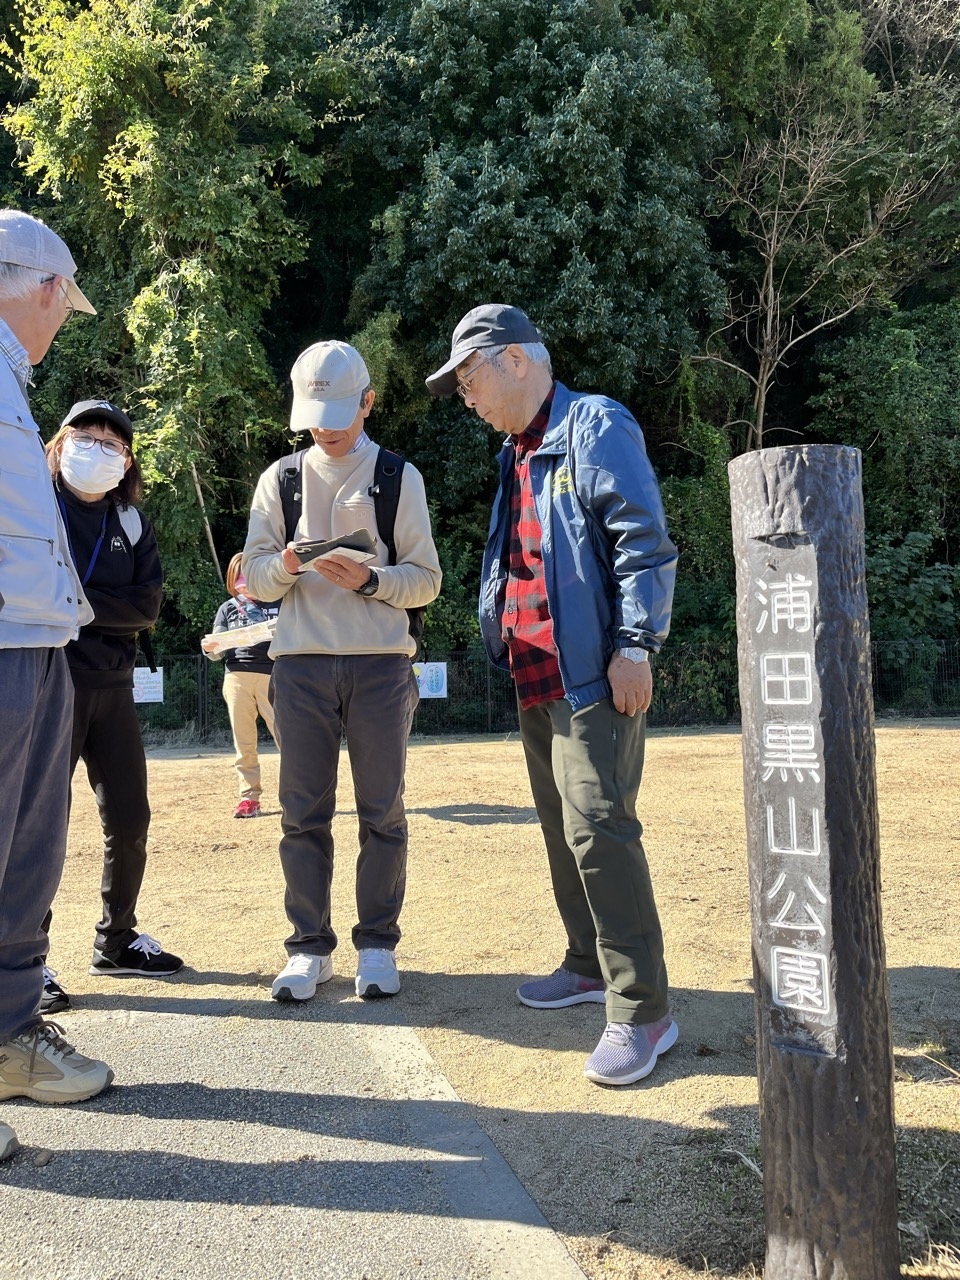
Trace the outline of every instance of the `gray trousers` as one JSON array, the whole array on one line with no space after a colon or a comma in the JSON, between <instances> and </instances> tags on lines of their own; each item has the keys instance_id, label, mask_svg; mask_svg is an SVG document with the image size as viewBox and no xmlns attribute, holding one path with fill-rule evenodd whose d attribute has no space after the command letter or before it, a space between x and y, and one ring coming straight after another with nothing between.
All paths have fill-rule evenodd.
<instances>
[{"instance_id":1,"label":"gray trousers","mask_svg":"<svg viewBox=\"0 0 960 1280\"><path fill-rule=\"evenodd\" d=\"M358 820L359 854L356 870L357 923L352 934L354 946L394 949L401 935L398 923L406 882L407 826L403 803L407 741L419 695L410 660L404 654L342 655L305 654L281 656L275 661L270 688L280 753L279 788L283 833L279 849L286 886L285 909L294 932L284 941L288 953L331 954L338 941L331 924L331 889L334 855L331 826L336 806L336 786L342 736L346 732Z\"/></svg>"},{"instance_id":2,"label":"gray trousers","mask_svg":"<svg viewBox=\"0 0 960 1280\"><path fill-rule=\"evenodd\" d=\"M573 973L605 980L607 1021L642 1025L660 1019L667 1011L667 976L663 955L663 938L635 809L644 760L645 717L620 715L609 698L574 713L566 698L519 710L520 729L533 796L544 837L556 901L569 940L563 965Z\"/></svg>"},{"instance_id":3,"label":"gray trousers","mask_svg":"<svg viewBox=\"0 0 960 1280\"><path fill-rule=\"evenodd\" d=\"M70 777L70 751L74 690L63 648L0 649L0 915L0 1045L36 1022L42 990L42 966L49 942L41 926L59 885L65 855Z\"/></svg>"}]
</instances>

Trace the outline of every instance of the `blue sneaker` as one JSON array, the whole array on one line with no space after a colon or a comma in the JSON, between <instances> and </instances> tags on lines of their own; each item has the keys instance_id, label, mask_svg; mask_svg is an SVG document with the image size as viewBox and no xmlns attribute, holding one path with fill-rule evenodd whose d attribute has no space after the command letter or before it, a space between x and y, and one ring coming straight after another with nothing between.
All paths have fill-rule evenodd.
<instances>
[{"instance_id":1,"label":"blue sneaker","mask_svg":"<svg viewBox=\"0 0 960 1280\"><path fill-rule=\"evenodd\" d=\"M521 1003L533 1008L553 1009L566 1007L581 1003L605 1003L605 984L603 980L587 978L560 967L552 975L522 983L516 993Z\"/></svg>"},{"instance_id":2,"label":"blue sneaker","mask_svg":"<svg viewBox=\"0 0 960 1280\"><path fill-rule=\"evenodd\" d=\"M587 1060L583 1074L593 1082L609 1085L626 1085L643 1079L651 1073L659 1055L673 1047L678 1037L678 1027L669 1014L657 1022L637 1025L609 1022L597 1047Z\"/></svg>"}]
</instances>

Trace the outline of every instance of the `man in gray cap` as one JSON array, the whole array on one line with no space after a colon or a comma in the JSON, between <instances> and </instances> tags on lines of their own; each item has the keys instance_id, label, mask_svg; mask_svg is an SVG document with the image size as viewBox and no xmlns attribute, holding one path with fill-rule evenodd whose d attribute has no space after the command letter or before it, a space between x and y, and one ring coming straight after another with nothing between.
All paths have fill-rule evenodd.
<instances>
[{"instance_id":1,"label":"man in gray cap","mask_svg":"<svg viewBox=\"0 0 960 1280\"><path fill-rule=\"evenodd\" d=\"M358 816L360 849L356 873L357 922L351 936L358 955L354 990L362 999L395 995L401 987L395 956L405 885L407 833L403 796L407 741L419 694L411 663L416 648L407 611L425 606L438 595L441 573L421 477L413 467L393 455L393 533L381 526L381 452L364 429L376 397L363 359L351 345L333 341L315 344L302 353L293 367L292 431L310 431L313 447L273 465L259 479L241 566L252 598L282 601L270 655L275 660L269 689L281 751L279 791L283 814L280 856L286 884L285 907L293 930L286 941L287 964L273 983L272 995L280 1001L308 1000L333 974L332 953L338 942L331 923L332 831L342 735L346 732ZM365 529L376 539L375 559L363 562L339 552L304 565L291 546L302 541L327 541Z\"/></svg>"},{"instance_id":2,"label":"man in gray cap","mask_svg":"<svg viewBox=\"0 0 960 1280\"><path fill-rule=\"evenodd\" d=\"M648 655L658 652L668 633L677 553L668 536L658 488L636 420L623 406L605 397L574 392L553 379L550 357L536 328L518 308L488 303L468 313L454 331L450 359L425 381L435 396L458 394L481 418L506 436L482 573L479 620L491 662L512 672L517 688L521 734L533 796L544 835L555 896L567 937L566 957L553 974L523 983L516 991L521 1002L536 1009L554 1009L585 1002L606 1003L607 1028L585 1066L586 1077L604 1085L624 1085L646 1077L679 1034L669 1013L662 937L635 807L643 767L645 719L653 688Z\"/></svg>"},{"instance_id":3,"label":"man in gray cap","mask_svg":"<svg viewBox=\"0 0 960 1280\"><path fill-rule=\"evenodd\" d=\"M77 1053L55 1025L39 1018L47 940L41 926L60 881L66 844L73 687L63 649L94 616L73 566L42 443L25 394L32 367L43 359L62 324L74 312L96 313L74 281L76 266L65 243L45 224L23 212L0 210L0 586L0 882L0 1100L21 1096L52 1104L84 1100L104 1089L114 1077L108 1065ZM17 1138L10 1127L0 1123L0 1160L17 1149Z\"/></svg>"}]
</instances>

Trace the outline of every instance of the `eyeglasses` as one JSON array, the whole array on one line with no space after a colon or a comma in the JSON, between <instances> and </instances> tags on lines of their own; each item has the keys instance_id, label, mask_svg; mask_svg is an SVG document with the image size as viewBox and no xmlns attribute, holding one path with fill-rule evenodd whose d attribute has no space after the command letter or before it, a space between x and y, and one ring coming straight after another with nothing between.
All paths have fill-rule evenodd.
<instances>
[{"instance_id":1,"label":"eyeglasses","mask_svg":"<svg viewBox=\"0 0 960 1280\"><path fill-rule=\"evenodd\" d=\"M116 440L108 438L99 438L84 432L70 429L70 438L79 450L91 450L98 444L103 453L109 456L120 457L131 455L131 451L127 446Z\"/></svg>"},{"instance_id":2,"label":"eyeglasses","mask_svg":"<svg viewBox=\"0 0 960 1280\"><path fill-rule=\"evenodd\" d=\"M65 306L66 312L64 320L65 324L74 318L77 313L69 298L68 285L65 280L61 282L60 291L60 296Z\"/></svg>"},{"instance_id":3,"label":"eyeglasses","mask_svg":"<svg viewBox=\"0 0 960 1280\"><path fill-rule=\"evenodd\" d=\"M457 394L461 399L465 399L468 395L472 394L472 388L470 384L472 379L487 360L487 356L482 356L466 374L457 377Z\"/></svg>"}]
</instances>

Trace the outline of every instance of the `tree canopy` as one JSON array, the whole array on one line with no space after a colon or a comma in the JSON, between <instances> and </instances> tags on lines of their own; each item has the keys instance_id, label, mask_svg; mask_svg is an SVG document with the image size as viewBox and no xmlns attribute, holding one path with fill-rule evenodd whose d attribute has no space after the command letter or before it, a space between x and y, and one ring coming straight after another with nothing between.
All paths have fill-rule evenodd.
<instances>
[{"instance_id":1,"label":"tree canopy","mask_svg":"<svg viewBox=\"0 0 960 1280\"><path fill-rule=\"evenodd\" d=\"M960 21L950 0L439 0L27 0L5 4L3 199L43 215L68 239L99 317L66 328L37 378L36 416L51 431L73 399L105 394L131 409L167 574L164 643L191 647L221 597L219 567L242 542L252 485L262 467L288 449L289 369L299 349L323 337L347 338L363 351L380 394L372 431L425 472L446 581L427 623L428 652L473 643L475 586L498 441L459 404L428 398L422 378L443 359L454 323L481 300L520 304L543 329L562 380L624 399L643 423L682 558L674 632L681 638L729 636L732 592L725 462L742 448L810 439L856 444L864 450L875 631L956 636L956 525L948 495L957 485L956 308L960 142Z\"/></svg>"}]
</instances>

